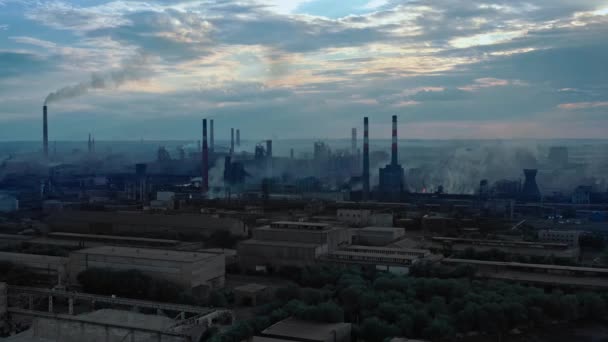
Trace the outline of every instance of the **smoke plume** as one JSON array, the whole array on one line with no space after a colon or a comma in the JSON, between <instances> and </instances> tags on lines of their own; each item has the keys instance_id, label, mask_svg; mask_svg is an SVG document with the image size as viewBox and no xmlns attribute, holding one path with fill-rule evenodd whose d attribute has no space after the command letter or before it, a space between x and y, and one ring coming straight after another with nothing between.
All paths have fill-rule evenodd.
<instances>
[{"instance_id":1,"label":"smoke plume","mask_svg":"<svg viewBox=\"0 0 608 342\"><path fill-rule=\"evenodd\" d=\"M45 105L66 99L78 97L87 93L91 90L100 89L116 88L128 81L141 79L149 75L148 58L145 54L138 54L138 55L124 62L120 68L105 74L93 73L89 80L73 85L63 87L47 95L44 102Z\"/></svg>"}]
</instances>

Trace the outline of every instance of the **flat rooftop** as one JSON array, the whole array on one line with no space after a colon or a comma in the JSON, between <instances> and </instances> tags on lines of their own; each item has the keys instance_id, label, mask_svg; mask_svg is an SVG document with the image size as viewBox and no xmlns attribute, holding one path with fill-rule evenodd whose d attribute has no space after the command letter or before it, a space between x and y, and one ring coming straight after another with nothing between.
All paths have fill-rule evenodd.
<instances>
[{"instance_id":1,"label":"flat rooftop","mask_svg":"<svg viewBox=\"0 0 608 342\"><path fill-rule=\"evenodd\" d=\"M368 227L365 227L358 230L363 231L383 232L387 232L404 231L405 229L406 228L398 227L381 227L372 226Z\"/></svg>"},{"instance_id":2,"label":"flat rooftop","mask_svg":"<svg viewBox=\"0 0 608 342\"><path fill-rule=\"evenodd\" d=\"M448 237L433 237L432 240L439 241L445 241L449 242L470 244L485 245L492 245L515 246L521 247L540 248L567 248L569 245L562 243L535 242L523 241L497 240L479 239L456 238Z\"/></svg>"},{"instance_id":3,"label":"flat rooftop","mask_svg":"<svg viewBox=\"0 0 608 342\"><path fill-rule=\"evenodd\" d=\"M426 249L401 248L383 247L367 246L357 245L352 245L343 249L348 250L371 251L376 251L380 253L411 253L430 254L430 250Z\"/></svg>"},{"instance_id":4,"label":"flat rooftop","mask_svg":"<svg viewBox=\"0 0 608 342\"><path fill-rule=\"evenodd\" d=\"M127 247L107 246L102 246L98 247L94 247L72 252L78 254L101 255L105 256L124 257L142 259L158 260L180 262L194 262L216 257L219 255L214 253L174 251L170 250L154 249Z\"/></svg>"},{"instance_id":5,"label":"flat rooftop","mask_svg":"<svg viewBox=\"0 0 608 342\"><path fill-rule=\"evenodd\" d=\"M56 232L47 234L50 237L58 238L79 239L104 240L120 242L138 242L147 243L170 244L176 245L180 243L180 241L176 240L146 238L126 236L105 235L89 234L68 233Z\"/></svg>"},{"instance_id":6,"label":"flat rooftop","mask_svg":"<svg viewBox=\"0 0 608 342\"><path fill-rule=\"evenodd\" d=\"M295 339L325 341L328 337L333 336L333 332L342 329L350 329L350 323L321 323L301 320L292 318L288 318L273 325L263 331L262 330L262 335L269 337L283 337L291 340Z\"/></svg>"},{"instance_id":7,"label":"flat rooftop","mask_svg":"<svg viewBox=\"0 0 608 342\"><path fill-rule=\"evenodd\" d=\"M240 244L245 245L268 246L279 246L299 248L316 248L322 246L322 244L307 243L303 243L286 241L277 241L261 240L251 239L240 242Z\"/></svg>"},{"instance_id":8,"label":"flat rooftop","mask_svg":"<svg viewBox=\"0 0 608 342\"><path fill-rule=\"evenodd\" d=\"M533 268L549 270L555 270L579 272L591 272L603 274L608 275L608 268L579 267L571 266L567 266L544 264L521 263L515 262L508 262L490 261L467 259L447 258L442 260L443 262L452 263L464 263L481 265L496 266L500 266L520 268Z\"/></svg>"}]
</instances>

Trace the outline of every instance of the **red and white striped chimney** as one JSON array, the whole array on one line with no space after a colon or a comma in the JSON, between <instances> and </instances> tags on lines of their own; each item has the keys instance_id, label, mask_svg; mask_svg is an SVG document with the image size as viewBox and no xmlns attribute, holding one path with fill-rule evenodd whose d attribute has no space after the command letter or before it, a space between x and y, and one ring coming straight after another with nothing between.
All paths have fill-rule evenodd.
<instances>
[{"instance_id":1,"label":"red and white striped chimney","mask_svg":"<svg viewBox=\"0 0 608 342\"><path fill-rule=\"evenodd\" d=\"M397 165L398 163L398 145L397 124L397 116L393 114L392 119L392 138L391 159L391 164L393 165Z\"/></svg>"},{"instance_id":2,"label":"red and white striped chimney","mask_svg":"<svg viewBox=\"0 0 608 342\"><path fill-rule=\"evenodd\" d=\"M209 172L208 174L209 166L208 140L207 137L207 120L203 118L202 122L203 128L203 136L202 159L202 175L201 190L203 193L207 193L209 186Z\"/></svg>"}]
</instances>

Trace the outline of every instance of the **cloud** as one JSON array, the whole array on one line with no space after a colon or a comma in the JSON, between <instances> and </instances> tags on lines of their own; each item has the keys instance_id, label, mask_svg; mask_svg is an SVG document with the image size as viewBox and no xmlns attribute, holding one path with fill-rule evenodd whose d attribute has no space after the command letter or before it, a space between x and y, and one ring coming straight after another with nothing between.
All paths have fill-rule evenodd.
<instances>
[{"instance_id":1,"label":"cloud","mask_svg":"<svg viewBox=\"0 0 608 342\"><path fill-rule=\"evenodd\" d=\"M559 109L573 110L588 109L593 108L608 107L608 101L598 101L596 102L587 102L567 103L563 103L558 105Z\"/></svg>"}]
</instances>

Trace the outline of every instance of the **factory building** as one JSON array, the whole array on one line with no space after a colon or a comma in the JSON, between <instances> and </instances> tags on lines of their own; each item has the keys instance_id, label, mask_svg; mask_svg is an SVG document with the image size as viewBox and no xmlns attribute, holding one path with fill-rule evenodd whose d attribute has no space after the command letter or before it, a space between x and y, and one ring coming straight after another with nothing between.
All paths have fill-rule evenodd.
<instances>
[{"instance_id":1,"label":"factory building","mask_svg":"<svg viewBox=\"0 0 608 342\"><path fill-rule=\"evenodd\" d=\"M71 283L77 283L78 273L93 268L109 269L121 271L130 270L138 270L153 277L168 280L195 294L200 295L204 294L209 290L223 287L225 280L225 258L224 254L175 251L168 250L107 246L100 246L81 250L70 253L68 266Z\"/></svg>"},{"instance_id":2,"label":"factory building","mask_svg":"<svg viewBox=\"0 0 608 342\"><path fill-rule=\"evenodd\" d=\"M339 247L350 243L351 237L348 229L332 227L328 224L301 222L279 221L267 226L255 229L251 240L241 242L238 247L238 253L240 264L244 269L262 271L289 266L301 267L314 264L320 256Z\"/></svg>"},{"instance_id":3,"label":"factory building","mask_svg":"<svg viewBox=\"0 0 608 342\"><path fill-rule=\"evenodd\" d=\"M387 165L379 170L379 179L378 196L381 201L399 202L401 200L401 196L405 189L404 178L405 180L405 175L403 167L398 163L398 146L397 123L397 116L392 116L392 123L393 127L392 132L391 163Z\"/></svg>"},{"instance_id":4,"label":"factory building","mask_svg":"<svg viewBox=\"0 0 608 342\"><path fill-rule=\"evenodd\" d=\"M579 239L583 232L574 230L540 230L538 233L538 237L541 242L560 243L566 244L572 247L579 247Z\"/></svg>"},{"instance_id":5,"label":"factory building","mask_svg":"<svg viewBox=\"0 0 608 342\"><path fill-rule=\"evenodd\" d=\"M384 227L392 227L394 222L394 218L393 214L389 213L375 213L369 209L337 209L337 220L344 223L354 226L359 227L369 226Z\"/></svg>"},{"instance_id":6,"label":"factory building","mask_svg":"<svg viewBox=\"0 0 608 342\"><path fill-rule=\"evenodd\" d=\"M347 342L351 341L351 333L352 327L350 323L325 323L306 321L293 318L288 318L277 323L262 331L259 336L253 337L252 342L275 342L286 341L309 342Z\"/></svg>"},{"instance_id":7,"label":"factory building","mask_svg":"<svg viewBox=\"0 0 608 342\"><path fill-rule=\"evenodd\" d=\"M414 249L352 245L329 253L323 257L324 262L335 264L344 264L357 265L365 267L372 267L378 270L386 271L397 274L408 274L411 266L417 262L424 259L432 259L431 251L423 249Z\"/></svg>"},{"instance_id":8,"label":"factory building","mask_svg":"<svg viewBox=\"0 0 608 342\"><path fill-rule=\"evenodd\" d=\"M405 228L381 227L366 227L361 229L356 230L356 234L353 238L357 242L355 243L371 246L385 246L401 238L405 235Z\"/></svg>"},{"instance_id":9,"label":"factory building","mask_svg":"<svg viewBox=\"0 0 608 342\"><path fill-rule=\"evenodd\" d=\"M63 211L57 213L53 213L48 217L47 221L52 231L58 232L84 233L117 235L122 234L133 234L172 233L209 235L215 231L223 230L239 236L248 236L248 228L242 220L236 218L213 215L180 214L172 215L135 212L113 212L91 211Z\"/></svg>"}]
</instances>

